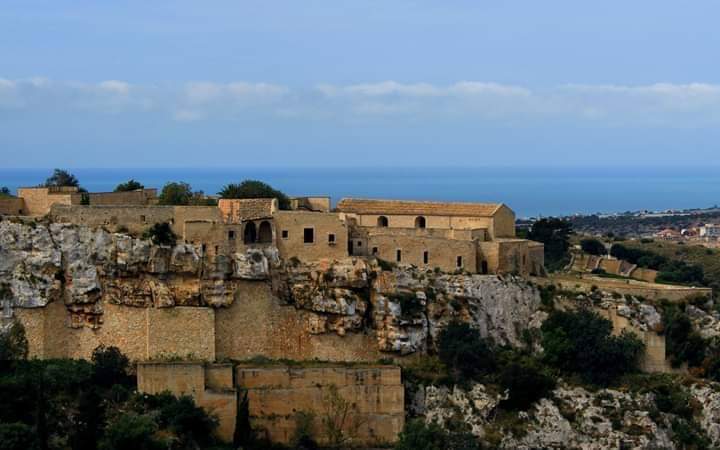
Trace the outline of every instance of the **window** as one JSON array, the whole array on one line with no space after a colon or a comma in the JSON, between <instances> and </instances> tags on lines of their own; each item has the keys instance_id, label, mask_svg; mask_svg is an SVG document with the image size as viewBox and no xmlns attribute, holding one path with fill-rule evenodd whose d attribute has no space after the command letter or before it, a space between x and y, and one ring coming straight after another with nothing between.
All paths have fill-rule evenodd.
<instances>
[{"instance_id":1,"label":"window","mask_svg":"<svg viewBox=\"0 0 720 450\"><path fill-rule=\"evenodd\" d=\"M457 256L456 266L459 268L462 268L463 266L463 260L462 256Z\"/></svg>"},{"instance_id":2,"label":"window","mask_svg":"<svg viewBox=\"0 0 720 450\"><path fill-rule=\"evenodd\" d=\"M258 229L258 241L261 243L271 243L273 238L272 227L268 221L262 221Z\"/></svg>"},{"instance_id":3,"label":"window","mask_svg":"<svg viewBox=\"0 0 720 450\"><path fill-rule=\"evenodd\" d=\"M415 220L415 227L418 228L426 228L426 221L425 217L421 216L417 216Z\"/></svg>"},{"instance_id":4,"label":"window","mask_svg":"<svg viewBox=\"0 0 720 450\"><path fill-rule=\"evenodd\" d=\"M388 218L384 216L379 216L377 220L377 226L380 227L388 227L388 222L389 224Z\"/></svg>"},{"instance_id":5,"label":"window","mask_svg":"<svg viewBox=\"0 0 720 450\"><path fill-rule=\"evenodd\" d=\"M206 251L206 244L202 244L202 252L205 253Z\"/></svg>"},{"instance_id":6,"label":"window","mask_svg":"<svg viewBox=\"0 0 720 450\"><path fill-rule=\"evenodd\" d=\"M373 247L372 250L372 255L377 255L378 253L378 247Z\"/></svg>"},{"instance_id":7,"label":"window","mask_svg":"<svg viewBox=\"0 0 720 450\"><path fill-rule=\"evenodd\" d=\"M281 233L282 238L284 239L288 239L289 237L289 231L287 230L282 230Z\"/></svg>"},{"instance_id":8,"label":"window","mask_svg":"<svg viewBox=\"0 0 720 450\"><path fill-rule=\"evenodd\" d=\"M314 229L312 228L304 228L303 233L303 239L304 243L314 243Z\"/></svg>"},{"instance_id":9,"label":"window","mask_svg":"<svg viewBox=\"0 0 720 450\"><path fill-rule=\"evenodd\" d=\"M257 238L257 233L256 226L253 222L249 222L245 225L244 234L244 244L252 244L256 242Z\"/></svg>"},{"instance_id":10,"label":"window","mask_svg":"<svg viewBox=\"0 0 720 450\"><path fill-rule=\"evenodd\" d=\"M402 258L402 252L399 248L397 251L396 249L396 260L397 262L401 262Z\"/></svg>"},{"instance_id":11,"label":"window","mask_svg":"<svg viewBox=\"0 0 720 450\"><path fill-rule=\"evenodd\" d=\"M140 221L142 222L146 222L146 216L144 215L140 215Z\"/></svg>"},{"instance_id":12,"label":"window","mask_svg":"<svg viewBox=\"0 0 720 450\"><path fill-rule=\"evenodd\" d=\"M216 245L214 248L215 252L215 255L218 255L219 253L219 246Z\"/></svg>"},{"instance_id":13,"label":"window","mask_svg":"<svg viewBox=\"0 0 720 450\"><path fill-rule=\"evenodd\" d=\"M234 240L235 238L235 231L231 230L229 230L228 233L228 239L230 240Z\"/></svg>"},{"instance_id":14,"label":"window","mask_svg":"<svg viewBox=\"0 0 720 450\"><path fill-rule=\"evenodd\" d=\"M328 233L328 243L330 244L334 244L335 242L335 235L334 233L330 233L329 235Z\"/></svg>"},{"instance_id":15,"label":"window","mask_svg":"<svg viewBox=\"0 0 720 450\"><path fill-rule=\"evenodd\" d=\"M360 247L362 246L362 241L357 241L357 246Z\"/></svg>"},{"instance_id":16,"label":"window","mask_svg":"<svg viewBox=\"0 0 720 450\"><path fill-rule=\"evenodd\" d=\"M427 250L426 249L423 253L423 262L424 264L428 264L429 258L429 254Z\"/></svg>"}]
</instances>

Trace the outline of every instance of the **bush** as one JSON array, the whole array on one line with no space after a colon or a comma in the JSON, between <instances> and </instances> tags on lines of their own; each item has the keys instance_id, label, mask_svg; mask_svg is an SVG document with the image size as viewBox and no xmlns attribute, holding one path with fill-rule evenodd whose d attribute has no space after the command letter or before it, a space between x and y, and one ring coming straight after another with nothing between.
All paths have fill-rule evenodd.
<instances>
[{"instance_id":1,"label":"bush","mask_svg":"<svg viewBox=\"0 0 720 450\"><path fill-rule=\"evenodd\" d=\"M101 386L109 387L118 384L128 385L132 384L127 374L127 369L129 366L129 360L118 348L113 346L109 347L99 346L93 352L92 357L92 361L94 365L94 381Z\"/></svg>"},{"instance_id":2,"label":"bush","mask_svg":"<svg viewBox=\"0 0 720 450\"><path fill-rule=\"evenodd\" d=\"M126 182L118 184L115 189L114 192L127 192L137 190L144 189L144 185L133 179L131 179Z\"/></svg>"},{"instance_id":3,"label":"bush","mask_svg":"<svg viewBox=\"0 0 720 450\"><path fill-rule=\"evenodd\" d=\"M664 331L666 338L666 354L670 359L673 366L677 367L686 361L690 367L700 366L705 358L707 345L705 341L693 328L692 323L688 315L680 310L677 306L669 305L665 307L663 318Z\"/></svg>"},{"instance_id":4,"label":"bush","mask_svg":"<svg viewBox=\"0 0 720 450\"><path fill-rule=\"evenodd\" d=\"M190 185L184 182L168 182L162 189L158 199L159 205L215 205L215 200L206 198L202 191L193 191Z\"/></svg>"},{"instance_id":5,"label":"bush","mask_svg":"<svg viewBox=\"0 0 720 450\"><path fill-rule=\"evenodd\" d=\"M4 186L2 187L0 187L0 197L11 197L12 195L8 187Z\"/></svg>"},{"instance_id":6,"label":"bush","mask_svg":"<svg viewBox=\"0 0 720 450\"><path fill-rule=\"evenodd\" d=\"M589 382L604 385L614 382L620 375L639 370L639 361L645 346L635 335L624 333L620 336L611 336L612 326L611 322L586 309L571 312L553 311L542 326L542 345L544 349L544 360L549 364L563 371L577 374Z\"/></svg>"},{"instance_id":7,"label":"bush","mask_svg":"<svg viewBox=\"0 0 720 450\"><path fill-rule=\"evenodd\" d=\"M547 396L555 388L555 380L536 359L529 356L513 356L510 361L501 364L499 376L499 381L502 388L509 390L509 398L501 402L500 406L509 410L523 410L527 409L536 401Z\"/></svg>"},{"instance_id":8,"label":"bush","mask_svg":"<svg viewBox=\"0 0 720 450\"><path fill-rule=\"evenodd\" d=\"M423 421L419 419L407 421L404 428L399 436L398 441L394 448L396 450L481 450L480 442L474 436L466 431L447 431L438 425L434 423L428 425Z\"/></svg>"},{"instance_id":9,"label":"bush","mask_svg":"<svg viewBox=\"0 0 720 450\"><path fill-rule=\"evenodd\" d=\"M28 343L23 325L19 321L14 321L8 330L4 332L0 332L0 368L6 366L8 362L18 360L26 359L28 355Z\"/></svg>"},{"instance_id":10,"label":"bush","mask_svg":"<svg viewBox=\"0 0 720 450\"><path fill-rule=\"evenodd\" d=\"M58 169L56 168L51 176L47 178L42 187L80 187L78 179L72 174L65 170Z\"/></svg>"},{"instance_id":11,"label":"bush","mask_svg":"<svg viewBox=\"0 0 720 450\"><path fill-rule=\"evenodd\" d=\"M143 237L145 239L149 239L156 245L165 245L174 246L177 239L170 226L166 221L162 223L157 223L153 225L144 232Z\"/></svg>"},{"instance_id":12,"label":"bush","mask_svg":"<svg viewBox=\"0 0 720 450\"><path fill-rule=\"evenodd\" d=\"M607 251L603 243L597 239L593 238L588 238L580 240L580 245L583 252L593 255L601 256L607 254Z\"/></svg>"},{"instance_id":13,"label":"bush","mask_svg":"<svg viewBox=\"0 0 720 450\"><path fill-rule=\"evenodd\" d=\"M286 210L290 209L290 201L286 194L261 181L255 180L245 180L238 184L228 184L217 194L224 199L236 199L259 198L276 198L280 209Z\"/></svg>"},{"instance_id":14,"label":"bush","mask_svg":"<svg viewBox=\"0 0 720 450\"><path fill-rule=\"evenodd\" d=\"M467 324L453 321L440 333L438 345L438 356L445 365L456 382L461 382L476 379L483 374L493 371L496 366L495 357L489 344L480 335L478 331Z\"/></svg>"},{"instance_id":15,"label":"bush","mask_svg":"<svg viewBox=\"0 0 720 450\"><path fill-rule=\"evenodd\" d=\"M0 423L0 450L32 450L37 448L36 434L31 427L22 423Z\"/></svg>"},{"instance_id":16,"label":"bush","mask_svg":"<svg viewBox=\"0 0 720 450\"><path fill-rule=\"evenodd\" d=\"M528 239L543 243L544 247L545 264L548 269L552 271L561 269L568 263L569 259L568 248L569 250L569 236L572 232L572 224L564 219L550 218L539 220L533 224L531 229L528 235Z\"/></svg>"},{"instance_id":17,"label":"bush","mask_svg":"<svg viewBox=\"0 0 720 450\"><path fill-rule=\"evenodd\" d=\"M159 450L162 448L161 443L154 438L154 435L158 429L157 424L150 416L138 414L134 412L127 412L119 415L112 420L106 428L104 437L100 443L100 450Z\"/></svg>"}]
</instances>

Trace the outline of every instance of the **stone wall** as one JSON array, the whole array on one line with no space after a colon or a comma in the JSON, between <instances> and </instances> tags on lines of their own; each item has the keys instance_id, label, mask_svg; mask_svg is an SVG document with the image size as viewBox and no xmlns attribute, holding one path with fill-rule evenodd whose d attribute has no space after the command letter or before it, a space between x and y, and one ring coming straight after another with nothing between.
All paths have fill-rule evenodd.
<instances>
[{"instance_id":1,"label":"stone wall","mask_svg":"<svg viewBox=\"0 0 720 450\"><path fill-rule=\"evenodd\" d=\"M379 351L376 338L372 333L348 333L343 336L335 334L312 334L310 324L314 315L310 312L285 303L273 297L268 283L244 281L237 283L235 300L229 307L217 309L215 319L216 353L218 359L229 358L240 360L260 356L300 360L353 361L373 361L382 358L384 354Z\"/></svg>"},{"instance_id":2,"label":"stone wall","mask_svg":"<svg viewBox=\"0 0 720 450\"><path fill-rule=\"evenodd\" d=\"M4 197L0 196L0 215L22 215L25 209L25 204L23 198L11 197Z\"/></svg>"},{"instance_id":3,"label":"stone wall","mask_svg":"<svg viewBox=\"0 0 720 450\"><path fill-rule=\"evenodd\" d=\"M277 211L274 216L277 236L276 243L279 251L280 257L286 260L293 258L297 258L302 261L311 261L326 258L342 258L348 256L348 230L346 225L336 213L328 213L297 211ZM314 243L304 243L304 232L305 228L314 229ZM330 235L334 235L334 242L330 242Z\"/></svg>"},{"instance_id":4,"label":"stone wall","mask_svg":"<svg viewBox=\"0 0 720 450\"><path fill-rule=\"evenodd\" d=\"M95 206L75 205L71 206L58 204L54 204L50 210L50 216L53 221L63 223L69 223L91 227L104 227L112 231L124 228L133 234L140 234L153 224L165 222L173 224L175 216L173 206ZM180 235L181 233L174 229L175 233Z\"/></svg>"},{"instance_id":5,"label":"stone wall","mask_svg":"<svg viewBox=\"0 0 720 450\"><path fill-rule=\"evenodd\" d=\"M289 443L295 429L295 415L301 411L315 414L314 436L321 443L327 443L327 437L321 426L321 420L335 421L352 440L352 444L370 446L395 442L404 425L404 388L401 382L401 372L399 367L388 366L348 367L257 367L241 365L236 368L236 382L238 388L247 391L251 424L264 432L274 442ZM340 421L338 408L334 408L332 394L334 388L338 397L351 405L346 420Z\"/></svg>"},{"instance_id":6,"label":"stone wall","mask_svg":"<svg viewBox=\"0 0 720 450\"><path fill-rule=\"evenodd\" d=\"M473 273L477 273L477 246L474 241L466 240L457 240L441 238L435 238L428 236L407 236L391 232L383 233L382 229L378 229L368 234L367 251L381 259L391 262L414 265L420 268L433 268L438 267L442 270L450 273L461 270ZM401 252L401 260L397 261L397 251ZM427 264L425 260L425 252L427 252Z\"/></svg>"},{"instance_id":7,"label":"stone wall","mask_svg":"<svg viewBox=\"0 0 720 450\"><path fill-rule=\"evenodd\" d=\"M121 192L103 192L87 193L90 205L97 206L113 206L147 205L156 203L157 189L142 189L138 190Z\"/></svg>"},{"instance_id":8,"label":"stone wall","mask_svg":"<svg viewBox=\"0 0 720 450\"><path fill-rule=\"evenodd\" d=\"M533 280L540 284L554 284L565 290L588 292L592 291L594 287L603 291L626 294L651 300L657 300L664 299L675 302L679 302L691 297L699 295L712 297L712 288L691 287L650 283L630 279L624 280L612 279L588 276L578 277L562 275L555 275L550 278L534 278Z\"/></svg>"},{"instance_id":9,"label":"stone wall","mask_svg":"<svg viewBox=\"0 0 720 450\"><path fill-rule=\"evenodd\" d=\"M71 205L80 203L79 198L75 194L78 188L55 188L53 189L41 187L33 187L29 188L19 188L17 196L23 198L25 206L24 214L34 216L38 216L47 214L53 205Z\"/></svg>"},{"instance_id":10,"label":"stone wall","mask_svg":"<svg viewBox=\"0 0 720 450\"><path fill-rule=\"evenodd\" d=\"M101 327L93 329L86 327L71 327L71 315L64 303L55 301L42 308L15 308L14 313L27 331L30 356L40 358L90 358L94 349L100 345L116 346L132 360L174 357L198 359L211 361L215 359L214 309L201 307L139 308L105 303L100 306L104 311Z\"/></svg>"},{"instance_id":11,"label":"stone wall","mask_svg":"<svg viewBox=\"0 0 720 450\"><path fill-rule=\"evenodd\" d=\"M150 394L157 394L167 390L176 395L188 395L194 398L197 405L202 407L209 413L216 416L219 420L219 426L217 430L218 437L225 442L232 442L237 415L237 394L232 381L233 375L233 367L229 364L206 364L193 362L142 362L137 365L138 391Z\"/></svg>"}]
</instances>

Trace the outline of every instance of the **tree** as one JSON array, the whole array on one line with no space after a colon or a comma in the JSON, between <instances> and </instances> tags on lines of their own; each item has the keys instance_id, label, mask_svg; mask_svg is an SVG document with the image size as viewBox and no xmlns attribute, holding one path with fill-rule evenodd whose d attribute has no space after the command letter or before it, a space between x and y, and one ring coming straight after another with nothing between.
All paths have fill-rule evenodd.
<instances>
[{"instance_id":1,"label":"tree","mask_svg":"<svg viewBox=\"0 0 720 450\"><path fill-rule=\"evenodd\" d=\"M170 226L166 221L161 223L155 223L143 233L143 239L149 239L156 245L165 245L174 246L177 238L173 232Z\"/></svg>"},{"instance_id":2,"label":"tree","mask_svg":"<svg viewBox=\"0 0 720 450\"><path fill-rule=\"evenodd\" d=\"M558 270L565 266L569 260L568 250L569 248L569 236L572 231L572 227L571 223L563 219L551 218L542 219L534 223L528 235L528 239L543 243L544 245L545 265L550 271Z\"/></svg>"},{"instance_id":3,"label":"tree","mask_svg":"<svg viewBox=\"0 0 720 450\"><path fill-rule=\"evenodd\" d=\"M588 238L580 240L580 245L583 252L593 255L602 256L607 254L605 246L602 242L597 239L593 238Z\"/></svg>"},{"instance_id":4,"label":"tree","mask_svg":"<svg viewBox=\"0 0 720 450\"><path fill-rule=\"evenodd\" d=\"M115 346L105 347L101 345L96 348L92 354L92 360L94 367L94 380L98 385L109 387L116 384L126 384L129 380L127 374L127 370L129 366L129 359Z\"/></svg>"},{"instance_id":5,"label":"tree","mask_svg":"<svg viewBox=\"0 0 720 450\"><path fill-rule=\"evenodd\" d=\"M47 178L42 187L80 187L78 179L72 174L65 170L58 169L56 168L51 176Z\"/></svg>"},{"instance_id":6,"label":"tree","mask_svg":"<svg viewBox=\"0 0 720 450\"><path fill-rule=\"evenodd\" d=\"M508 390L510 396L501 403L501 407L512 410L523 410L527 409L536 401L547 396L555 386L555 379L549 375L539 362L535 358L528 356L514 356L511 360L503 364L500 370L499 379L502 388Z\"/></svg>"},{"instance_id":7,"label":"tree","mask_svg":"<svg viewBox=\"0 0 720 450\"><path fill-rule=\"evenodd\" d=\"M8 197L12 196L12 195L8 187L2 186L4 187L0 187L0 197Z\"/></svg>"},{"instance_id":8,"label":"tree","mask_svg":"<svg viewBox=\"0 0 720 450\"><path fill-rule=\"evenodd\" d=\"M170 182L165 184L159 197L159 204L164 205L189 205L193 195L191 186L187 183L183 182Z\"/></svg>"},{"instance_id":9,"label":"tree","mask_svg":"<svg viewBox=\"0 0 720 450\"><path fill-rule=\"evenodd\" d=\"M133 179L131 179L126 182L118 184L115 189L115 192L125 192L137 190L144 189L144 185Z\"/></svg>"},{"instance_id":10,"label":"tree","mask_svg":"<svg viewBox=\"0 0 720 450\"><path fill-rule=\"evenodd\" d=\"M28 343L23 325L19 321L14 321L8 329L0 333L0 370L13 361L26 359L28 355Z\"/></svg>"},{"instance_id":11,"label":"tree","mask_svg":"<svg viewBox=\"0 0 720 450\"><path fill-rule=\"evenodd\" d=\"M604 385L614 382L621 375L638 370L640 358L644 350L644 345L634 334L624 333L620 336L611 336L612 323L590 310L582 309L578 311L553 311L542 326L542 343L545 361L563 371L577 374L589 382Z\"/></svg>"},{"instance_id":12,"label":"tree","mask_svg":"<svg viewBox=\"0 0 720 450\"><path fill-rule=\"evenodd\" d=\"M245 180L238 184L228 184L218 193L222 199L228 199L264 198L277 198L279 208L285 210L290 209L290 201L286 194L261 181L255 180Z\"/></svg>"},{"instance_id":13,"label":"tree","mask_svg":"<svg viewBox=\"0 0 720 450\"><path fill-rule=\"evenodd\" d=\"M456 382L475 379L480 375L491 371L495 368L496 362L490 345L481 337L479 332L466 323L453 321L439 334L438 355L441 360L448 368Z\"/></svg>"}]
</instances>

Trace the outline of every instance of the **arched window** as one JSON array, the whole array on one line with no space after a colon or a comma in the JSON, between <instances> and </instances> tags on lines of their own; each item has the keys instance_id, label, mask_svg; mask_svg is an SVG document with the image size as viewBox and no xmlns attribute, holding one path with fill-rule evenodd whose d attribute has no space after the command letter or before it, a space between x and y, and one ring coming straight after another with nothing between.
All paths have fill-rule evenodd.
<instances>
[{"instance_id":1,"label":"arched window","mask_svg":"<svg viewBox=\"0 0 720 450\"><path fill-rule=\"evenodd\" d=\"M255 243L257 234L256 229L254 222L247 222L245 226L244 233L244 244L250 244Z\"/></svg>"},{"instance_id":2,"label":"arched window","mask_svg":"<svg viewBox=\"0 0 720 450\"><path fill-rule=\"evenodd\" d=\"M262 221L258 229L258 241L261 243L272 243L272 227L268 221Z\"/></svg>"},{"instance_id":3,"label":"arched window","mask_svg":"<svg viewBox=\"0 0 720 450\"><path fill-rule=\"evenodd\" d=\"M379 216L377 220L377 226L380 227L388 227L388 218L385 216Z\"/></svg>"},{"instance_id":4,"label":"arched window","mask_svg":"<svg viewBox=\"0 0 720 450\"><path fill-rule=\"evenodd\" d=\"M415 228L426 228L426 221L425 217L421 216L417 216L415 220Z\"/></svg>"}]
</instances>

